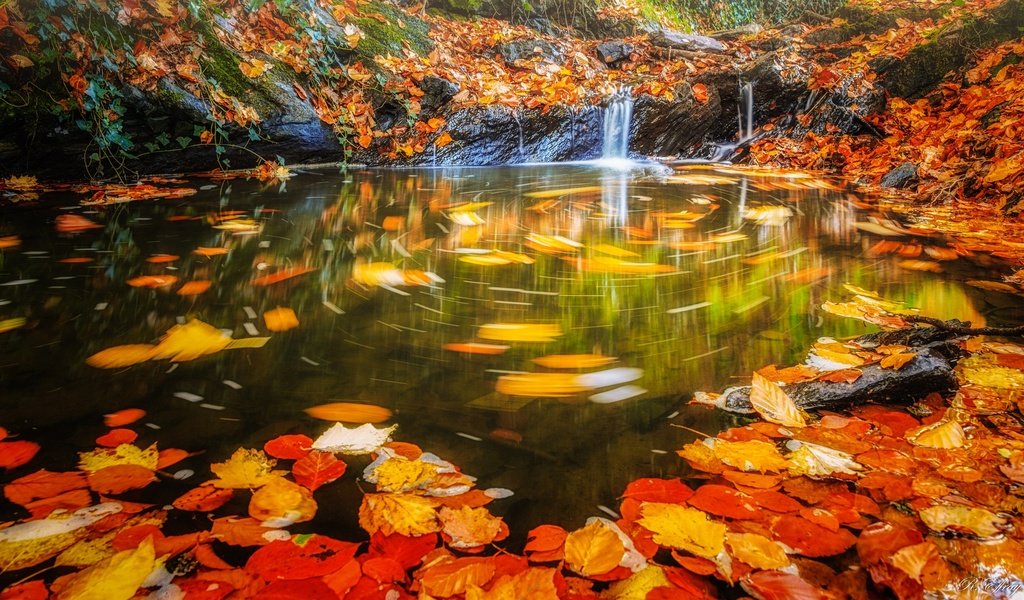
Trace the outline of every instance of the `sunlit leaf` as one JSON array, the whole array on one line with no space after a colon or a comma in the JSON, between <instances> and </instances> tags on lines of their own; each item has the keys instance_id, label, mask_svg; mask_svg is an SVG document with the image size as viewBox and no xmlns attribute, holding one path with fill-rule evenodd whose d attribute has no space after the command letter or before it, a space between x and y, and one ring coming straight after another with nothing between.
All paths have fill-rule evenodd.
<instances>
[{"instance_id":1,"label":"sunlit leaf","mask_svg":"<svg viewBox=\"0 0 1024 600\"><path fill-rule=\"evenodd\" d=\"M761 535L753 533L726 533L726 545L731 556L757 569L780 569L787 566L790 562L783 548L777 543Z\"/></svg>"},{"instance_id":2,"label":"sunlit leaf","mask_svg":"<svg viewBox=\"0 0 1024 600\"><path fill-rule=\"evenodd\" d=\"M1009 526L1007 520L985 509L953 504L939 504L919 511L920 519L933 531L941 532L947 529L960 532L972 533L981 537L990 537L999 534Z\"/></svg>"},{"instance_id":3,"label":"sunlit leaf","mask_svg":"<svg viewBox=\"0 0 1024 600\"><path fill-rule=\"evenodd\" d=\"M251 517L262 522L270 522L277 526L286 526L296 523L309 521L315 516L318 507L316 501L312 497L311 491L300 485L279 477L273 477L254 492L249 504L248 512Z\"/></svg>"},{"instance_id":4,"label":"sunlit leaf","mask_svg":"<svg viewBox=\"0 0 1024 600\"><path fill-rule=\"evenodd\" d=\"M414 536L437 532L441 529L436 512L437 503L429 498L408 494L377 493L364 495L359 512L359 522L361 527L370 534L379 532L385 535L396 533L408 536Z\"/></svg>"},{"instance_id":5,"label":"sunlit leaf","mask_svg":"<svg viewBox=\"0 0 1024 600\"><path fill-rule=\"evenodd\" d=\"M145 449L142 449L130 444L123 444L113 448L99 448L94 451L80 453L79 468L90 473L94 473L104 468L117 465L137 465L153 472L157 468L158 456L158 451L155 444L151 445Z\"/></svg>"},{"instance_id":6,"label":"sunlit leaf","mask_svg":"<svg viewBox=\"0 0 1024 600\"><path fill-rule=\"evenodd\" d=\"M699 510L674 504L656 503L646 503L641 506L642 518L637 522L655 535L653 540L662 545L688 551L698 556L712 558L718 555L724 548L726 525L709 520L706 513Z\"/></svg>"},{"instance_id":7,"label":"sunlit leaf","mask_svg":"<svg viewBox=\"0 0 1024 600\"><path fill-rule=\"evenodd\" d=\"M803 427L807 425L803 414L788 395L776 384L755 372L753 376L750 397L751 405L765 420L789 427Z\"/></svg>"},{"instance_id":8,"label":"sunlit leaf","mask_svg":"<svg viewBox=\"0 0 1024 600\"><path fill-rule=\"evenodd\" d=\"M625 552L625 547L617 534L599 521L594 521L583 528L570 532L565 539L564 550L566 565L572 570L584 576L605 574L618 566Z\"/></svg>"},{"instance_id":9,"label":"sunlit leaf","mask_svg":"<svg viewBox=\"0 0 1024 600\"><path fill-rule=\"evenodd\" d=\"M137 548L120 552L74 575L65 584L60 594L61 598L80 600L130 600L155 566L155 554L153 540L147 537Z\"/></svg>"},{"instance_id":10,"label":"sunlit leaf","mask_svg":"<svg viewBox=\"0 0 1024 600\"><path fill-rule=\"evenodd\" d=\"M211 471L219 478L209 483L217 488L257 488L264 485L286 473L286 471L272 470L277 461L269 457L262 450L238 448L226 462L211 464Z\"/></svg>"},{"instance_id":11,"label":"sunlit leaf","mask_svg":"<svg viewBox=\"0 0 1024 600\"><path fill-rule=\"evenodd\" d=\"M291 308L283 307L279 307L265 312L263 316L267 329L274 332L284 332L299 326L299 322L295 313Z\"/></svg>"}]
</instances>

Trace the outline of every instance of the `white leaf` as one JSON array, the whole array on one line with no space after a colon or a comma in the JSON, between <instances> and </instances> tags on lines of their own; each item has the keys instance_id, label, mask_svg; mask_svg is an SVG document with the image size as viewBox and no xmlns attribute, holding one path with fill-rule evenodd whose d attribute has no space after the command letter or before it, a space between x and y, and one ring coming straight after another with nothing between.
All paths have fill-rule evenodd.
<instances>
[{"instance_id":1,"label":"white leaf","mask_svg":"<svg viewBox=\"0 0 1024 600\"><path fill-rule=\"evenodd\" d=\"M805 475L812 478L829 476L835 473L854 474L862 469L862 465L856 462L850 454L820 445L792 440L786 446L795 450L785 457L790 462L789 473L794 476Z\"/></svg>"},{"instance_id":2,"label":"white leaf","mask_svg":"<svg viewBox=\"0 0 1024 600\"><path fill-rule=\"evenodd\" d=\"M313 442L312 449L352 455L368 454L376 451L384 444L388 442L397 425L393 425L387 428L379 429L368 423L350 429L340 423L336 423Z\"/></svg>"}]
</instances>

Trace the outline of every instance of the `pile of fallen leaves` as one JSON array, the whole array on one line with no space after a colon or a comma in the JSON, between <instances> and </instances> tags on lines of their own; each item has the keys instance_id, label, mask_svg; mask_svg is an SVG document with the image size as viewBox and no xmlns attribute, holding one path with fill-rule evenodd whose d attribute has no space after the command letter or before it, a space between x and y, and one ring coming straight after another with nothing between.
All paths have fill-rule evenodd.
<instances>
[{"instance_id":1,"label":"pile of fallen leaves","mask_svg":"<svg viewBox=\"0 0 1024 600\"><path fill-rule=\"evenodd\" d=\"M617 519L593 517L572 531L548 524L531 530L521 556L499 547L509 528L487 506L513 494L509 489L482 489L453 463L409 443L390 441L396 426L374 426L392 416L377 407L342 402L309 409L310 416L362 425L333 424L315 439L297 431L267 441L263 448L240 448L227 460L209 465L210 477L167 504L160 491L192 477L199 458L186 450L138 444L141 409L127 409L105 416L107 428L92 451L80 452L77 470L26 472L41 445L0 429L0 465L10 473L2 492L22 516L0 527L0 571L15 575L0 598L130 598L147 593L186 598L264 597L375 598L712 598L737 584L754 598L864 598L884 587L902 599L935 595L956 596L966 586L989 597L1008 598L1024 589L1024 546L1021 539L1024 473L1024 397L1024 346L972 337L960 343L969 355L955 368L960 390L949 400L933 394L906 409L868 404L845 414L806 415L787 394L784 385L813 378L848 386L851 371L875 362L897 371L916 359L912 348L821 343L805 365L783 369L768 367L754 375L750 402L763 419L686 445L678 453L693 469L688 480L643 478L626 486ZM316 532L319 491L351 474L353 464L364 489L360 506L332 506L332 512L350 511L367 535L351 540L288 531L295 524ZM858 312L857 306L879 306L866 291L857 304L831 304L829 312L878 319L890 312ZM172 356L183 329L140 351L149 360ZM172 513L194 514L184 521Z\"/></svg>"}]
</instances>

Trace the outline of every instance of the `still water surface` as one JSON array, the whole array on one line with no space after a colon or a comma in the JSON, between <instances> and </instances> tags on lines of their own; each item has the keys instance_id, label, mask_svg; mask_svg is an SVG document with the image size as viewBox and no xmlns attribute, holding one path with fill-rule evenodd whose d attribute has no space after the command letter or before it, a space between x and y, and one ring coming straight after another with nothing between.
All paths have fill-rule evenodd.
<instances>
[{"instance_id":1,"label":"still water surface","mask_svg":"<svg viewBox=\"0 0 1024 600\"><path fill-rule=\"evenodd\" d=\"M305 415L302 409L338 400L374 404L393 410L398 436L460 465L484 487L509 487L516 495L492 506L509 521L514 536L543 521L576 528L601 505L614 508L625 484L641 476L676 476L684 467L673 451L697 435L674 424L713 434L735 419L685 405L694 390L721 390L763 365L796 363L816 337L859 335L866 326L821 312L820 303L847 299L844 282L875 290L934 316L1000 324L1020 314L1017 305L993 306L983 293L960 282L986 275L965 260L946 264L942 274L902 269L897 258L868 252L880 238L855 227L871 215L846 193L814 178L678 166L669 176L657 169L631 174L581 165L469 169L310 171L283 182L191 180L198 193L189 199L136 202L95 209L54 204L8 207L0 216L0 234L20 234L22 246L0 252L0 319L27 317L27 327L0 335L0 423L45 445L33 466L65 469L104 432L102 414L135 406L147 411L139 442L206 453L195 461L196 478L238 446L257 447L280 433L304 433L315 438L327 425ZM189 362L152 361L123 369L99 370L84 363L91 354L118 344L152 343L173 325L197 318L238 338L271 336L262 348L225 351ZM617 358L588 389L552 398L552 390L498 393L502 376L553 371L531 361L551 354L601 354ZM345 484L318 491L322 514L339 530L355 529L359 489L349 474ZM480 330L485 324L544 324L551 341L504 341ZM301 324L288 332L268 332L262 314L277 307L293 308ZM72 211L103 226L71 235L55 232L55 218ZM129 287L125 281L141 275L173 275L178 283L157 289ZM306 274L265 286L252 284L260 276L306 267ZM182 297L175 290L190 279L213 282L206 293ZM194 253L198 247L224 247L229 253L210 257ZM61 263L66 258L91 258L93 262Z\"/></svg>"}]
</instances>

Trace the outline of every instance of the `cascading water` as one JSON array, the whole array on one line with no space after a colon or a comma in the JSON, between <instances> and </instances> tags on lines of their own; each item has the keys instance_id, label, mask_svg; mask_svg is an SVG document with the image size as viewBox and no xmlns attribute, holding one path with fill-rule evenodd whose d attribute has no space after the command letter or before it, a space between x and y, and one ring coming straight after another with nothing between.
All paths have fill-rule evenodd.
<instances>
[{"instance_id":1,"label":"cascading water","mask_svg":"<svg viewBox=\"0 0 1024 600\"><path fill-rule=\"evenodd\" d=\"M633 106L632 88L622 88L609 98L605 114L603 136L602 159L627 159Z\"/></svg>"},{"instance_id":2,"label":"cascading water","mask_svg":"<svg viewBox=\"0 0 1024 600\"><path fill-rule=\"evenodd\" d=\"M753 82L744 82L740 88L740 101L738 105L739 119L739 142L741 143L746 141L753 137L754 132L753 121Z\"/></svg>"}]
</instances>

